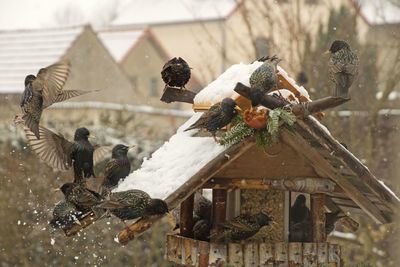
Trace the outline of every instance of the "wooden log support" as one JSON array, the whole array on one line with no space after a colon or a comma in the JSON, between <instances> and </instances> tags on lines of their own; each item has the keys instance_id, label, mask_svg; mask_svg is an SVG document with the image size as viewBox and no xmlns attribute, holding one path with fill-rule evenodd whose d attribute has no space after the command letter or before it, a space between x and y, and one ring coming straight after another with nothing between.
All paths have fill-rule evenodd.
<instances>
[{"instance_id":1,"label":"wooden log support","mask_svg":"<svg viewBox=\"0 0 400 267\"><path fill-rule=\"evenodd\" d=\"M207 267L209 264L209 254L210 248L209 243L201 241L199 241L198 249L199 253L198 255L199 255L198 261L199 263L199 267Z\"/></svg>"},{"instance_id":2,"label":"wooden log support","mask_svg":"<svg viewBox=\"0 0 400 267\"><path fill-rule=\"evenodd\" d=\"M228 245L228 250L229 260L228 265L231 266L243 266L244 264L244 258L242 245L237 243L231 243L229 244Z\"/></svg>"},{"instance_id":3,"label":"wooden log support","mask_svg":"<svg viewBox=\"0 0 400 267\"><path fill-rule=\"evenodd\" d=\"M92 212L79 219L80 224L76 223L74 223L71 227L65 228L63 228L63 230L66 236L68 237L72 236L76 234L81 230L87 227L96 221L96 217L94 213Z\"/></svg>"},{"instance_id":4,"label":"wooden log support","mask_svg":"<svg viewBox=\"0 0 400 267\"><path fill-rule=\"evenodd\" d=\"M226 221L226 213L227 195L227 191L224 189L213 189L212 194L212 232L218 231L220 228L220 224Z\"/></svg>"},{"instance_id":5,"label":"wooden log support","mask_svg":"<svg viewBox=\"0 0 400 267\"><path fill-rule=\"evenodd\" d=\"M288 244L289 246L289 260L290 258L289 265L291 267L296 267L303 266L303 258L302 247L302 243L293 242Z\"/></svg>"},{"instance_id":6,"label":"wooden log support","mask_svg":"<svg viewBox=\"0 0 400 267\"><path fill-rule=\"evenodd\" d=\"M318 267L317 245L318 244L312 243L304 243L303 246L303 260L304 266L314 267Z\"/></svg>"},{"instance_id":7,"label":"wooden log support","mask_svg":"<svg viewBox=\"0 0 400 267\"><path fill-rule=\"evenodd\" d=\"M164 216L160 215L157 215L155 216L148 217L146 218L142 218L137 221L131 225L130 224L129 229L125 229L121 231L118 235L118 239L119 243L123 245L127 244L130 240L134 239L134 237L139 235L149 228L157 221Z\"/></svg>"},{"instance_id":8,"label":"wooden log support","mask_svg":"<svg viewBox=\"0 0 400 267\"><path fill-rule=\"evenodd\" d=\"M185 237L193 237L193 216L194 198L194 194L192 194L192 195L182 202L180 208L180 234Z\"/></svg>"},{"instance_id":9,"label":"wooden log support","mask_svg":"<svg viewBox=\"0 0 400 267\"><path fill-rule=\"evenodd\" d=\"M299 117L305 117L311 114L318 113L327 109L336 107L350 100L349 98L346 98L329 96L321 99L315 100L311 102L305 102L298 104L291 104L290 106L294 114ZM267 94L265 94L261 99L260 104L270 109L282 107L289 104L289 102L283 99ZM251 88L239 82L233 90L238 93L244 97L249 98Z\"/></svg>"},{"instance_id":10,"label":"wooden log support","mask_svg":"<svg viewBox=\"0 0 400 267\"><path fill-rule=\"evenodd\" d=\"M259 255L259 248L258 244L254 243L248 243L244 245L244 266L247 267L255 267L259 266L259 260L260 262Z\"/></svg>"},{"instance_id":11,"label":"wooden log support","mask_svg":"<svg viewBox=\"0 0 400 267\"><path fill-rule=\"evenodd\" d=\"M312 230L313 242L317 243L322 242L326 242L325 225L325 207L324 209L325 201L325 195L323 194L311 194L311 206L312 226Z\"/></svg>"},{"instance_id":12,"label":"wooden log support","mask_svg":"<svg viewBox=\"0 0 400 267\"><path fill-rule=\"evenodd\" d=\"M183 102L193 104L194 97L197 95L193 92L189 90L166 86L166 87L160 100L163 102L167 103L176 102Z\"/></svg>"}]
</instances>

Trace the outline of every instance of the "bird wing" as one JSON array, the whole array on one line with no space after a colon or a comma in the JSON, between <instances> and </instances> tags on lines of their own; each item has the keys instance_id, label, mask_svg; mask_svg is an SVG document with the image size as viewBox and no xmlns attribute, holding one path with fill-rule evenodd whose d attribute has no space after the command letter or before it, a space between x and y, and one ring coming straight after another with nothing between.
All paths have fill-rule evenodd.
<instances>
[{"instance_id":1,"label":"bird wing","mask_svg":"<svg viewBox=\"0 0 400 267\"><path fill-rule=\"evenodd\" d=\"M24 129L28 142L28 144L31 148L38 156L41 160L48 164L51 167L61 171L65 171L69 169L72 165L71 152L73 144L60 135L58 135L47 129L45 127L39 126L39 131L40 139L36 138L35 134L26 127Z\"/></svg>"},{"instance_id":2,"label":"bird wing","mask_svg":"<svg viewBox=\"0 0 400 267\"><path fill-rule=\"evenodd\" d=\"M95 165L97 164L106 158L111 153L113 146L106 146L94 145L94 150L95 148L93 155L93 165Z\"/></svg>"},{"instance_id":3,"label":"bird wing","mask_svg":"<svg viewBox=\"0 0 400 267\"><path fill-rule=\"evenodd\" d=\"M98 92L99 90L90 91L78 90L62 90L61 93L56 95L53 102L51 102L45 101L44 106L43 104L43 109L46 108L54 103L62 102L71 98L75 97L89 93L94 92Z\"/></svg>"},{"instance_id":4,"label":"bird wing","mask_svg":"<svg viewBox=\"0 0 400 267\"><path fill-rule=\"evenodd\" d=\"M104 175L106 178L111 175L112 175L114 171L118 169L119 166L117 160L115 159L111 159L111 160L107 162L105 169L105 171Z\"/></svg>"},{"instance_id":5,"label":"bird wing","mask_svg":"<svg viewBox=\"0 0 400 267\"><path fill-rule=\"evenodd\" d=\"M84 187L78 186L80 187L73 187L71 195L75 197L74 201L79 205L93 207L91 206L97 205L100 201L101 196L99 194Z\"/></svg>"},{"instance_id":6,"label":"bird wing","mask_svg":"<svg viewBox=\"0 0 400 267\"><path fill-rule=\"evenodd\" d=\"M68 77L70 70L70 63L66 60L58 62L45 68L40 69L37 75L37 79L32 83L43 83L43 86L32 86L41 90L42 90L42 94L44 102L44 106L49 106L54 103L58 95L62 93L62 89Z\"/></svg>"},{"instance_id":7,"label":"bird wing","mask_svg":"<svg viewBox=\"0 0 400 267\"><path fill-rule=\"evenodd\" d=\"M202 114L200 118L194 123L186 129L184 131L192 130L193 129L202 128L206 126L209 121L219 117L221 114L221 108L220 103L217 103L210 107L210 109Z\"/></svg>"},{"instance_id":8,"label":"bird wing","mask_svg":"<svg viewBox=\"0 0 400 267\"><path fill-rule=\"evenodd\" d=\"M236 217L231 220L224 223L221 223L220 225L225 228L238 230L241 231L253 231L254 229L245 221L243 216L239 216L237 217Z\"/></svg>"}]
</instances>

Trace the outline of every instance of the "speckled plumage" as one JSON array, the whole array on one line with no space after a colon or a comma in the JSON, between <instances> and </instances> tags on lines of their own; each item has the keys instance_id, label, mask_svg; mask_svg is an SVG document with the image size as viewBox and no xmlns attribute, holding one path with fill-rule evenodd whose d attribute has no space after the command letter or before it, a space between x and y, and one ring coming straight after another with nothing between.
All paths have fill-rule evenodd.
<instances>
[{"instance_id":1,"label":"speckled plumage","mask_svg":"<svg viewBox=\"0 0 400 267\"><path fill-rule=\"evenodd\" d=\"M264 61L264 63L260 66L251 74L250 79L250 87L255 88L262 89L264 94L270 92L272 89L277 87L278 79L276 74L277 64L281 61L275 56L271 57L267 57L259 59L259 61Z\"/></svg>"},{"instance_id":2,"label":"speckled plumage","mask_svg":"<svg viewBox=\"0 0 400 267\"><path fill-rule=\"evenodd\" d=\"M349 89L358 73L358 63L359 63L357 55L353 52L348 44L345 41L337 40L332 43L329 51L331 55L329 62L329 72L332 80L335 84L333 96L348 97Z\"/></svg>"},{"instance_id":3,"label":"speckled plumage","mask_svg":"<svg viewBox=\"0 0 400 267\"><path fill-rule=\"evenodd\" d=\"M119 180L129 175L131 168L127 153L130 147L119 144L113 148L112 153L112 158L107 162L105 171L104 175L105 177L102 186L102 195L109 193L112 188L118 185Z\"/></svg>"},{"instance_id":4,"label":"speckled plumage","mask_svg":"<svg viewBox=\"0 0 400 267\"><path fill-rule=\"evenodd\" d=\"M238 108L236 102L230 98L225 98L219 103L217 103L210 107L210 109L203 114L197 121L185 130L186 131L194 129L202 129L202 128L207 130L215 137L217 130L218 130L228 125L237 114L237 110Z\"/></svg>"},{"instance_id":5,"label":"speckled plumage","mask_svg":"<svg viewBox=\"0 0 400 267\"><path fill-rule=\"evenodd\" d=\"M168 86L175 87L184 88L184 87L189 80L191 75L191 71L189 66L186 61L179 57L178 58L174 57L174 58L170 60L164 65L162 69L161 74L163 80Z\"/></svg>"},{"instance_id":6,"label":"speckled plumage","mask_svg":"<svg viewBox=\"0 0 400 267\"><path fill-rule=\"evenodd\" d=\"M195 239L204 241L208 241L209 239L211 226L210 221L202 219L196 221L193 227L193 234Z\"/></svg>"},{"instance_id":7,"label":"speckled plumage","mask_svg":"<svg viewBox=\"0 0 400 267\"><path fill-rule=\"evenodd\" d=\"M67 227L75 222L79 217L82 213L76 209L75 205L69 202L65 201L60 201L62 202L57 203L54 208L53 211L53 216L52 220L48 223L54 228L62 228Z\"/></svg>"},{"instance_id":8,"label":"speckled plumage","mask_svg":"<svg viewBox=\"0 0 400 267\"><path fill-rule=\"evenodd\" d=\"M109 199L105 200L100 204L96 207L109 210L112 214L122 220L122 221L135 219L140 217L161 214L168 212L168 208L165 202L159 199L152 199L146 192L139 190L134 189L129 191L115 192L110 194Z\"/></svg>"},{"instance_id":9,"label":"speckled plumage","mask_svg":"<svg viewBox=\"0 0 400 267\"><path fill-rule=\"evenodd\" d=\"M235 242L239 241L244 240L253 236L264 226L268 225L272 222L272 218L266 214L262 212L252 215L242 215L238 216L227 222L221 224L223 230L217 233L212 234L211 239L216 242Z\"/></svg>"},{"instance_id":10,"label":"speckled plumage","mask_svg":"<svg viewBox=\"0 0 400 267\"><path fill-rule=\"evenodd\" d=\"M93 207L101 203L103 199L99 194L87 188L81 183L66 183L59 189L63 192L66 201L71 203L76 206L77 210L83 212L87 212L91 211Z\"/></svg>"},{"instance_id":11,"label":"speckled plumage","mask_svg":"<svg viewBox=\"0 0 400 267\"><path fill-rule=\"evenodd\" d=\"M208 221L210 222L211 221L212 209L212 202L201 194L200 192L196 192L194 196L194 204L193 215L198 217L199 219L203 219Z\"/></svg>"}]
</instances>

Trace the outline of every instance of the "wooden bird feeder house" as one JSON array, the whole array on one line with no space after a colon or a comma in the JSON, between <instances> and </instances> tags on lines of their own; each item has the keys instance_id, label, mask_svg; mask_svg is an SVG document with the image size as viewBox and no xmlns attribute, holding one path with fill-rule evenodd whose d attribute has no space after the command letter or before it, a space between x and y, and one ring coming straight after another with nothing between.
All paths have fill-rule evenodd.
<instances>
[{"instance_id":1,"label":"wooden bird feeder house","mask_svg":"<svg viewBox=\"0 0 400 267\"><path fill-rule=\"evenodd\" d=\"M339 211L346 216L339 221L351 231L357 230L358 223L351 218L355 214L362 214L381 224L390 223L396 210L399 206L399 199L370 172L357 158L338 142L320 122L311 115L349 100L332 97L312 102L299 86L279 67L279 88L291 91L299 102L292 105L292 110L298 118L291 131L283 127L279 131L279 142L264 149L258 147L251 136L236 144L224 147L214 142L211 137L190 136L197 142L187 143L184 153L188 159L195 154L197 165L172 164L167 168L191 169L184 181L176 185L164 198L170 210L180 207L180 234L169 234L166 239L166 259L177 264L188 266L290 266L341 266L341 246L329 242L326 235L326 214ZM254 236L239 243L218 243L213 240L201 241L193 238L193 220L194 192L205 189L212 189L212 232L221 231L220 224L241 214L254 214L262 211L272 216L275 223L264 227ZM291 206L298 194L306 196L311 218L311 240L304 242L291 242L290 235ZM162 216L139 220L130 226L130 231L124 230L119 234L119 240L123 245L151 226L151 224ZM207 94L213 94L206 88L196 96L193 107L195 111L204 112L215 102L215 97L211 96L207 100ZM158 157L176 153L173 143L182 132L178 131L175 137L157 151L144 168L151 169L152 160L156 161ZM250 104L239 84L227 93L245 110ZM164 177L153 175L154 185L163 183ZM266 102L278 106L289 102L278 103L266 97ZM205 145L209 146L206 152L198 153Z\"/></svg>"}]
</instances>

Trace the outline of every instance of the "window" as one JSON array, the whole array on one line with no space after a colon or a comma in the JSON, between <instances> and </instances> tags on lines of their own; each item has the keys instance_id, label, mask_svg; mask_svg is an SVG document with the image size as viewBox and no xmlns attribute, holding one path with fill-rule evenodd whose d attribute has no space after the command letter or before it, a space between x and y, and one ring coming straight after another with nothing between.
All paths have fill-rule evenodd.
<instances>
[{"instance_id":1,"label":"window","mask_svg":"<svg viewBox=\"0 0 400 267\"><path fill-rule=\"evenodd\" d=\"M150 96L156 97L157 95L158 97L158 78L152 77L150 80Z\"/></svg>"},{"instance_id":2,"label":"window","mask_svg":"<svg viewBox=\"0 0 400 267\"><path fill-rule=\"evenodd\" d=\"M257 58L259 58L264 56L268 56L270 51L269 50L269 40L265 37L257 37L255 41L256 50Z\"/></svg>"}]
</instances>

